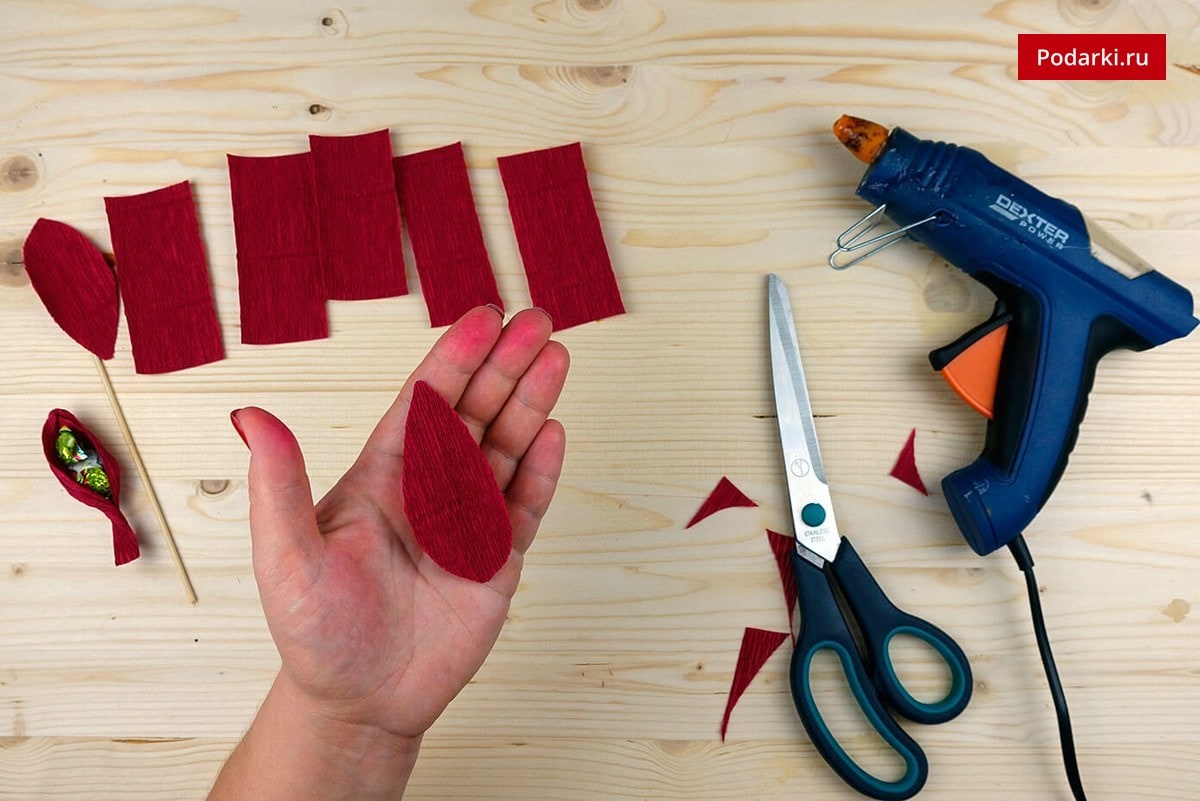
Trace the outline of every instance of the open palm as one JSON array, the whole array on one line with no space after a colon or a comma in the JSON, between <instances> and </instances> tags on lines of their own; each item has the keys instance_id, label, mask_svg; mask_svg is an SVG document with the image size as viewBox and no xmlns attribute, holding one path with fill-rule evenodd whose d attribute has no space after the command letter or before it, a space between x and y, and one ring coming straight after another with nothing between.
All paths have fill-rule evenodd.
<instances>
[{"instance_id":1,"label":"open palm","mask_svg":"<svg viewBox=\"0 0 1200 801\"><path fill-rule=\"evenodd\" d=\"M550 319L535 309L516 314L506 327L495 310L480 307L467 314L444 334L410 378L371 435L355 464L315 508L299 446L287 427L262 409L248 408L235 413L235 421L251 449L250 486L254 569L267 621L283 661L282 671L296 689L341 721L378 727L399 736L416 737L426 730L481 665L499 633L519 579L523 559L554 492L562 463L565 441L562 426L547 418L562 389L568 366L567 350L550 339ZM401 492L405 423L414 383L422 379L453 406L482 447L506 500L513 529L514 549L506 565L485 585L446 573L418 548L404 513Z\"/></svg>"}]
</instances>

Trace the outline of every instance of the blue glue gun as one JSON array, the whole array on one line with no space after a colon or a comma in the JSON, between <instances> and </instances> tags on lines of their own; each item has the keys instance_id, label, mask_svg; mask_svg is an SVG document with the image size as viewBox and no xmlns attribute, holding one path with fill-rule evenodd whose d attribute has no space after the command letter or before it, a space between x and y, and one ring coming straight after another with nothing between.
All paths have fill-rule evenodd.
<instances>
[{"instance_id":1,"label":"blue glue gun","mask_svg":"<svg viewBox=\"0 0 1200 801\"><path fill-rule=\"evenodd\" d=\"M1068 203L1045 194L992 163L975 150L917 138L898 127L891 131L865 120L844 116L834 127L835 135L869 167L856 191L877 208L841 235L829 263L840 270L906 237L922 243L991 290L998 299L991 317L952 343L930 353L931 363L967 402L989 417L983 451L974 462L949 474L941 481L946 501L967 542L983 556L1014 540L1039 512L1060 479L1076 439L1100 357L1116 349L1144 350L1186 335L1197 325L1190 291L1157 272ZM899 228L871 235L884 214Z\"/></svg>"}]
</instances>

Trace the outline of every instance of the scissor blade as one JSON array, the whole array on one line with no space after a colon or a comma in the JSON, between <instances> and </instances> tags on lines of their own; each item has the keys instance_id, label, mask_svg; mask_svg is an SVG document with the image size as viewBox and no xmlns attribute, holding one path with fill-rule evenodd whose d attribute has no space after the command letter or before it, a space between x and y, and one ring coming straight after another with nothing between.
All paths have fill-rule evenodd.
<instances>
[{"instance_id":1,"label":"scissor blade","mask_svg":"<svg viewBox=\"0 0 1200 801\"><path fill-rule=\"evenodd\" d=\"M836 557L840 540L818 445L808 392L796 337L789 295L785 285L773 273L769 278L768 294L771 359L776 408L796 541L799 545L828 562Z\"/></svg>"}]
</instances>

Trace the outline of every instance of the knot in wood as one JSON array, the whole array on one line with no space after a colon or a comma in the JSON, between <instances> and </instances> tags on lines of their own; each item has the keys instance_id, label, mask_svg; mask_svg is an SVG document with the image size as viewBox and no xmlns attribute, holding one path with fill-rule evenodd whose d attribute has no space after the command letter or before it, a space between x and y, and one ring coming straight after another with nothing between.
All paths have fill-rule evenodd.
<instances>
[{"instance_id":1,"label":"knot in wood","mask_svg":"<svg viewBox=\"0 0 1200 801\"><path fill-rule=\"evenodd\" d=\"M37 163L30 157L23 155L17 155L5 159L0 165L0 190L8 192L16 192L25 191L34 187L40 178Z\"/></svg>"},{"instance_id":2,"label":"knot in wood","mask_svg":"<svg viewBox=\"0 0 1200 801\"><path fill-rule=\"evenodd\" d=\"M580 67L574 69L575 74L581 81L605 88L609 88L628 83L629 78L633 69L631 65L606 65L604 66Z\"/></svg>"}]
</instances>

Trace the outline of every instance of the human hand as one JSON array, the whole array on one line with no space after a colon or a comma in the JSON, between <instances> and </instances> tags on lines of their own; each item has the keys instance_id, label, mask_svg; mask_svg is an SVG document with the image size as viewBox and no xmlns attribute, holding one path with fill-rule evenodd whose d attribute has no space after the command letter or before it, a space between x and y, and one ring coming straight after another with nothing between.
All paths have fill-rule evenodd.
<instances>
[{"instance_id":1,"label":"human hand","mask_svg":"<svg viewBox=\"0 0 1200 801\"><path fill-rule=\"evenodd\" d=\"M287 683L287 694L339 724L373 727L396 737L419 738L480 667L498 635L519 580L523 560L556 487L566 443L562 426L548 417L564 385L569 360L565 347L550 340L550 319L537 309L520 312L505 326L495 309L475 308L447 330L413 373L369 438L356 462L315 508L299 445L285 425L260 408L235 411L232 420L250 449L250 517L254 570L267 622L283 663L278 683ZM484 585L444 572L418 547L404 513L401 491L405 422L414 384L422 379L455 408L483 449L506 499L513 530L513 553L502 569Z\"/></svg>"}]
</instances>

